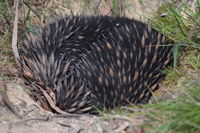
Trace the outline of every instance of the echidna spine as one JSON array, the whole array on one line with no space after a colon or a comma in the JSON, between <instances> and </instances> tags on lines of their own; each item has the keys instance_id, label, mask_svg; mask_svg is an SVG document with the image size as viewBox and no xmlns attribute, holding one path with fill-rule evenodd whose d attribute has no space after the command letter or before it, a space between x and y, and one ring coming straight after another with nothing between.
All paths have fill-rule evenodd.
<instances>
[{"instance_id":1,"label":"echidna spine","mask_svg":"<svg viewBox=\"0 0 200 133\"><path fill-rule=\"evenodd\" d=\"M57 18L38 28L34 33L30 33L25 41L25 45L22 48L20 54L22 70L22 75L27 82L27 84L32 86L34 95L42 94L38 88L38 85L44 88L51 88L45 91L52 91L55 97L54 98L57 106L67 112L73 112L80 113L87 112L93 109L92 105L101 108L111 108L132 103L146 103L150 97L152 92L158 89L158 83L165 75L162 71L164 70L172 64L172 50L171 42L166 39L164 35L152 28L147 24L135 20L122 17L118 17L114 18L106 16L90 17L76 16L78 17L64 17Z\"/></svg>"}]
</instances>

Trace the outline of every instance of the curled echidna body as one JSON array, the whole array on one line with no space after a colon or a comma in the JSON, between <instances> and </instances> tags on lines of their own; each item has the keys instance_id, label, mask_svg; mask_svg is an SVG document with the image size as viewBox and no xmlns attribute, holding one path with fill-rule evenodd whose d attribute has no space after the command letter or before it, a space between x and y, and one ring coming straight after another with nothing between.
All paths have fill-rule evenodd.
<instances>
[{"instance_id":1,"label":"curled echidna body","mask_svg":"<svg viewBox=\"0 0 200 133\"><path fill-rule=\"evenodd\" d=\"M172 64L172 47L169 41L165 39L165 36L152 28L147 24L126 18L114 18L106 16L90 17L76 16L78 17L60 17L36 29L34 33L30 33L25 41L25 44L22 48L20 53L21 63L21 73L26 82L32 89L33 95L38 99L42 98L45 99L43 91L45 91L53 100L59 108L67 112L72 112L81 113L91 111L93 106L100 108L111 108L132 103L146 103L154 90L158 89L158 83L164 76L163 70Z\"/></svg>"}]
</instances>

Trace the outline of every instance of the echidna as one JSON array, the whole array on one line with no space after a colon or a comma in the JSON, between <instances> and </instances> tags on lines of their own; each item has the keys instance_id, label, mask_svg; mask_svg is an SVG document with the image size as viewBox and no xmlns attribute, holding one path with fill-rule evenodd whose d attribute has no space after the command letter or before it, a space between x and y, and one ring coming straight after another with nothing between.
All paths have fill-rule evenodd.
<instances>
[{"instance_id":1,"label":"echidna","mask_svg":"<svg viewBox=\"0 0 200 133\"><path fill-rule=\"evenodd\" d=\"M72 112L79 113L89 112L94 108L92 107L110 109L116 107L123 106L129 104L146 103L152 95L152 92L158 89L158 82L166 75L162 72L173 63L172 52L172 47L171 42L166 39L164 35L152 28L148 24L124 17L92 16L87 17L83 16L75 16L71 17L67 16L62 16L51 21L46 24L36 28L34 32L29 34L20 52L21 66L21 75L32 90L34 96L38 99L42 98L45 99L43 91L47 92L55 103L55 105L64 111L72 113Z\"/></svg>"}]
</instances>

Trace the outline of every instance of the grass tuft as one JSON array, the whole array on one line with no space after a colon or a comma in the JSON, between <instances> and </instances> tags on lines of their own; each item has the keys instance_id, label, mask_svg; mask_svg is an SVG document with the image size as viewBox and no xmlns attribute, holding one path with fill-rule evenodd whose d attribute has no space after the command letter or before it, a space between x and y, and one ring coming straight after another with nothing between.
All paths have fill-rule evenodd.
<instances>
[{"instance_id":1,"label":"grass tuft","mask_svg":"<svg viewBox=\"0 0 200 133\"><path fill-rule=\"evenodd\" d=\"M176 62L175 68L167 70L168 74L164 82L164 86L170 87L174 90L178 90L173 98L167 101L161 101L154 104L147 104L142 106L144 110L143 112L153 123L147 123L143 126L146 127L147 131L151 130L164 133L167 132L190 132L188 133L196 132L200 132L200 79L199 75L200 69L200 41L199 37L200 31L200 27L199 23L200 17L200 2L193 3L194 7L185 2L181 2L175 5L170 3L166 3L162 6L158 12L158 15L155 16L151 22L155 28L159 30L176 42L177 46L174 53L174 58ZM165 16L159 15L163 13L168 15ZM177 63L179 65L177 68Z\"/></svg>"},{"instance_id":2,"label":"grass tuft","mask_svg":"<svg viewBox=\"0 0 200 133\"><path fill-rule=\"evenodd\" d=\"M181 89L180 94L178 97L167 102L160 102L160 103L144 105L143 107L148 109L152 109L153 110L145 113L150 119L156 121L156 124L150 126L153 126L154 130L156 130L164 132L172 131L177 132L189 132L200 131L200 82L191 78L189 78L182 82L182 91ZM164 131L162 130L165 129Z\"/></svg>"}]
</instances>

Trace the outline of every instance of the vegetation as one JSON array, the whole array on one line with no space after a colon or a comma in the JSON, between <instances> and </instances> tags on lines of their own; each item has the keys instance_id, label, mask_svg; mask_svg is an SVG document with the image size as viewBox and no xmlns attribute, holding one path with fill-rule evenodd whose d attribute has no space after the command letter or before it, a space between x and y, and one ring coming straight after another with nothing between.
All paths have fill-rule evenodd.
<instances>
[{"instance_id":1,"label":"vegetation","mask_svg":"<svg viewBox=\"0 0 200 133\"><path fill-rule=\"evenodd\" d=\"M13 65L12 63L14 59L12 52L11 46L12 30L11 15L11 11L9 7L9 3L7 2L0 2L0 25L1 23L0 30L0 80L6 80L11 79L6 75L9 75L7 70L8 70L9 67Z\"/></svg>"},{"instance_id":2,"label":"vegetation","mask_svg":"<svg viewBox=\"0 0 200 133\"><path fill-rule=\"evenodd\" d=\"M174 69L170 70L166 79L163 85L167 85L174 89L178 88L179 92L176 96L168 101L164 101L153 104L144 105L143 108L152 110L145 113L148 117L157 122L153 127L161 132L199 132L200 130L200 72L199 74L200 69L199 65L200 61L200 36L200 27L199 23L200 17L200 4L198 0L194 5L189 5L183 2L175 6L167 3L161 7L166 11L167 17L162 17L157 15L152 21L155 27L175 41L177 44L174 50L174 57L175 61L174 65ZM179 68L177 65L178 61L179 63Z\"/></svg>"}]
</instances>

